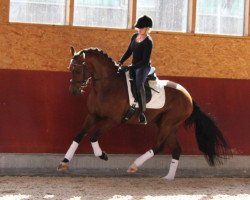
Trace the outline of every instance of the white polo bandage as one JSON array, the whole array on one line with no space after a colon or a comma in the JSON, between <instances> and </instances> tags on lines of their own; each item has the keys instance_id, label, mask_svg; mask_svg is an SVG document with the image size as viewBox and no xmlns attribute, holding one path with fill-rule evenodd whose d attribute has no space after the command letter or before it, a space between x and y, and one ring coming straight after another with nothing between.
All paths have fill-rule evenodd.
<instances>
[{"instance_id":1,"label":"white polo bandage","mask_svg":"<svg viewBox=\"0 0 250 200\"><path fill-rule=\"evenodd\" d=\"M168 174L164 177L165 179L170 180L174 180L176 172L178 165L178 160L174 159L172 159L171 162Z\"/></svg>"},{"instance_id":2,"label":"white polo bandage","mask_svg":"<svg viewBox=\"0 0 250 200\"><path fill-rule=\"evenodd\" d=\"M150 150L148 151L144 154L137 158L134 163L137 167L139 167L146 161L154 156L154 154L153 150Z\"/></svg>"},{"instance_id":3,"label":"white polo bandage","mask_svg":"<svg viewBox=\"0 0 250 200\"><path fill-rule=\"evenodd\" d=\"M78 148L79 144L76 142L74 140L67 152L65 156L65 158L69 160L70 161L73 157L77 148Z\"/></svg>"},{"instance_id":4,"label":"white polo bandage","mask_svg":"<svg viewBox=\"0 0 250 200\"><path fill-rule=\"evenodd\" d=\"M102 155L102 151L99 145L98 141L92 143L91 141L91 143L94 153L95 156L98 157Z\"/></svg>"}]
</instances>

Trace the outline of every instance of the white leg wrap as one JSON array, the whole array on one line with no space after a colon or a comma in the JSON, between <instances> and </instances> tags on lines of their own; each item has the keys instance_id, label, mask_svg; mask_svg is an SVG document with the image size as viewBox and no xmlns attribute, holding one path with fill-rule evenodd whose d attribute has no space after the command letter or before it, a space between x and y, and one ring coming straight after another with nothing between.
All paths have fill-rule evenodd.
<instances>
[{"instance_id":1,"label":"white leg wrap","mask_svg":"<svg viewBox=\"0 0 250 200\"><path fill-rule=\"evenodd\" d=\"M76 142L74 140L67 152L65 156L65 158L69 160L70 161L74 155L77 148L78 148L79 144Z\"/></svg>"},{"instance_id":2,"label":"white leg wrap","mask_svg":"<svg viewBox=\"0 0 250 200\"><path fill-rule=\"evenodd\" d=\"M168 174L164 177L162 178L169 180L174 180L176 172L178 165L178 160L172 159L169 170Z\"/></svg>"},{"instance_id":3,"label":"white leg wrap","mask_svg":"<svg viewBox=\"0 0 250 200\"><path fill-rule=\"evenodd\" d=\"M148 151L144 154L137 158L134 163L137 167L139 167L146 161L154 156L154 154L153 150L150 150Z\"/></svg>"},{"instance_id":4,"label":"white leg wrap","mask_svg":"<svg viewBox=\"0 0 250 200\"><path fill-rule=\"evenodd\" d=\"M98 141L92 143L91 141L91 143L94 153L95 156L98 157L102 155L102 151L99 145Z\"/></svg>"}]
</instances>

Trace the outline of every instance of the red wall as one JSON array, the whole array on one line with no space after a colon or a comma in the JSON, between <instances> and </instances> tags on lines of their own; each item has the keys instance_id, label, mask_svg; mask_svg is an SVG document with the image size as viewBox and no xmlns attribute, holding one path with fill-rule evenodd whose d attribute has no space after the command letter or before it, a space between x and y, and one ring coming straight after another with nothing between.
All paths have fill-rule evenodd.
<instances>
[{"instance_id":1,"label":"red wall","mask_svg":"<svg viewBox=\"0 0 250 200\"><path fill-rule=\"evenodd\" d=\"M68 90L70 75L66 72L31 71L21 70L0 70L0 152L19 153L65 153L80 128L86 114L86 96L76 97L69 95ZM183 85L203 109L203 110L212 114L232 146L235 154L250 155L249 139L250 97L250 80L223 79L209 78L165 77L161 77L161 79L170 79ZM142 153L152 147L155 135L153 126L144 127L135 125L131 126L127 125L122 125L103 135L100 140L101 147L108 153L122 153L129 154ZM192 129L188 131L182 129L179 134L180 142L184 154L199 154L198 150ZM78 153L92 153L88 138L85 138L79 149Z\"/></svg>"}]
</instances>

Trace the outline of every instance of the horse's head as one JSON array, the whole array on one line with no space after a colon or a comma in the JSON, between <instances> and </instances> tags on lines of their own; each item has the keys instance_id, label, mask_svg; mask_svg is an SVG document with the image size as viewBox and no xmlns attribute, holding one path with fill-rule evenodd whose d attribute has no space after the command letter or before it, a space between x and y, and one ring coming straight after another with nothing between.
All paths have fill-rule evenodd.
<instances>
[{"instance_id":1,"label":"horse's head","mask_svg":"<svg viewBox=\"0 0 250 200\"><path fill-rule=\"evenodd\" d=\"M77 53L73 47L71 47L71 50L72 58L70 62L69 69L72 74L72 78L70 81L70 93L74 95L80 95L84 92L84 88L88 85L90 78L92 81L94 87L98 81L99 84L100 83L104 83L100 80L108 80L112 77L117 76L117 67L114 62L106 53L101 50L97 48L91 48L82 50L78 52Z\"/></svg>"},{"instance_id":2,"label":"horse's head","mask_svg":"<svg viewBox=\"0 0 250 200\"><path fill-rule=\"evenodd\" d=\"M69 65L69 69L72 74L72 78L70 81L70 85L69 90L72 95L80 95L84 92L84 88L86 87L91 76L91 75L87 69L86 65L85 64L85 55L83 51L78 52L76 53L74 48L72 47L70 48L71 52L72 58Z\"/></svg>"}]
</instances>

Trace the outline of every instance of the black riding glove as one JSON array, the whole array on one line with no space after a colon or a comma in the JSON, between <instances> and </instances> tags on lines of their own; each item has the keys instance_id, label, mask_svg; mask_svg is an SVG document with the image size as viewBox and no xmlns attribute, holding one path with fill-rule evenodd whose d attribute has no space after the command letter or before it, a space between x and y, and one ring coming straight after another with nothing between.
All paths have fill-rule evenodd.
<instances>
[{"instance_id":1,"label":"black riding glove","mask_svg":"<svg viewBox=\"0 0 250 200\"><path fill-rule=\"evenodd\" d=\"M121 67L123 63L122 64L119 60L117 63L117 64L120 68Z\"/></svg>"},{"instance_id":2,"label":"black riding glove","mask_svg":"<svg viewBox=\"0 0 250 200\"><path fill-rule=\"evenodd\" d=\"M118 74L127 72L129 69L128 67L120 66L117 71Z\"/></svg>"}]
</instances>

